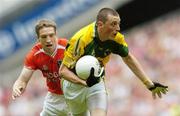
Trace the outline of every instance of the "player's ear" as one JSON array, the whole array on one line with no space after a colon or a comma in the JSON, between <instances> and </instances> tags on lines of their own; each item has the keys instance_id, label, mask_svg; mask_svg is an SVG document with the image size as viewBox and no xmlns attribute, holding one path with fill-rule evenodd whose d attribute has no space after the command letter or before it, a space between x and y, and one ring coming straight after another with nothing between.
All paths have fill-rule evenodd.
<instances>
[{"instance_id":1,"label":"player's ear","mask_svg":"<svg viewBox=\"0 0 180 116\"><path fill-rule=\"evenodd\" d=\"M98 27L100 27L104 24L103 23L102 21L97 21L97 23L96 23Z\"/></svg>"},{"instance_id":2,"label":"player's ear","mask_svg":"<svg viewBox=\"0 0 180 116\"><path fill-rule=\"evenodd\" d=\"M96 23L98 28L103 28L103 24L105 24L101 21L97 21L97 23Z\"/></svg>"}]
</instances>

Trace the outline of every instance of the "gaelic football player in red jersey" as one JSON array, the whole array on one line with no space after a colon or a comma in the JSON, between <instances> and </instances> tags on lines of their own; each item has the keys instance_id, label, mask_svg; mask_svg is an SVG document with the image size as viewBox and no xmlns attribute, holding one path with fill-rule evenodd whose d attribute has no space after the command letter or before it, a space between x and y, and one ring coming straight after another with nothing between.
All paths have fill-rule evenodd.
<instances>
[{"instance_id":1,"label":"gaelic football player in red jersey","mask_svg":"<svg viewBox=\"0 0 180 116\"><path fill-rule=\"evenodd\" d=\"M12 98L15 99L15 98L20 96L24 92L27 85L32 75L35 70L41 70L43 75L46 79L46 83L48 88L48 92L44 102L44 106L42 112L39 114L42 116L52 116L56 115L61 116L67 116L68 114L68 110L61 87L61 79L58 73L60 63L63 58L64 54L64 52L67 42L67 40L63 38L58 38L57 35L56 30L56 26L55 22L48 20L40 20L37 24L35 28L38 40L38 43L33 46L33 47L25 57L24 66L22 70L20 75L13 85Z\"/></svg>"}]
</instances>

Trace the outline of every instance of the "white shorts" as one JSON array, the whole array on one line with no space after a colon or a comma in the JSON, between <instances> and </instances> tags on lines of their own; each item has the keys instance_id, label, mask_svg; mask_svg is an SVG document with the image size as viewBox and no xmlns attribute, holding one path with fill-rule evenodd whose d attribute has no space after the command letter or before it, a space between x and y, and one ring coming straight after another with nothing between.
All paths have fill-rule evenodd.
<instances>
[{"instance_id":1,"label":"white shorts","mask_svg":"<svg viewBox=\"0 0 180 116\"><path fill-rule=\"evenodd\" d=\"M67 105L64 98L64 95L60 95L48 92L45 98L43 109L41 113L40 112L40 116L66 116L70 115L70 113L68 109Z\"/></svg>"},{"instance_id":2,"label":"white shorts","mask_svg":"<svg viewBox=\"0 0 180 116\"><path fill-rule=\"evenodd\" d=\"M107 93L105 87L104 82L102 81L99 83L91 87L85 87L81 85L72 83L66 80L64 80L63 83L63 89L65 98L68 105L72 114L80 114L86 112L87 110L91 111L93 109L99 108L105 110L106 112L107 108Z\"/></svg>"}]
</instances>

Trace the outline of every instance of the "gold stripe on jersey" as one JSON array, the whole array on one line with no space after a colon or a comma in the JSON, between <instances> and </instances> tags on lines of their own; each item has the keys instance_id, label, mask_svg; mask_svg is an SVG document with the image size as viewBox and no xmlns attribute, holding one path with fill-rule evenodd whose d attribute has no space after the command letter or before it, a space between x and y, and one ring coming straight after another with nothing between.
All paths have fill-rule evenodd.
<instances>
[{"instance_id":1,"label":"gold stripe on jersey","mask_svg":"<svg viewBox=\"0 0 180 116\"><path fill-rule=\"evenodd\" d=\"M105 65L109 60L110 54L112 53L117 54L123 57L127 56L128 54L128 46L124 39L124 36L120 33L118 32L114 39L115 40L108 40L104 42L100 41L99 36L98 38L97 30L94 22L91 24L83 28L79 31L71 38L69 42L69 46L66 48L65 55L63 60L63 64L70 68L74 68L76 62L81 56L88 55L92 55L96 57L101 63L101 64L105 66Z\"/></svg>"}]
</instances>

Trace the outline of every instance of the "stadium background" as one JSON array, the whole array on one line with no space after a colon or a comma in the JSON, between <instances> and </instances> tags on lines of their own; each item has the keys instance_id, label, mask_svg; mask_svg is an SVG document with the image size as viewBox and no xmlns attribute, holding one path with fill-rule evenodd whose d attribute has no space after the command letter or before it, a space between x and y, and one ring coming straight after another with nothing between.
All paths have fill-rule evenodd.
<instances>
[{"instance_id":1,"label":"stadium background","mask_svg":"<svg viewBox=\"0 0 180 116\"><path fill-rule=\"evenodd\" d=\"M23 60L26 53L33 45L36 41L34 30L34 26L37 20L43 18L49 18L56 21L58 25L58 36L69 38L76 31L83 26L95 20L95 17L99 9L105 6L115 8L120 13L122 21L121 22L121 30L124 35L129 46L129 48L141 63L152 80L159 81L169 86L169 93L161 99L152 100L151 94L126 66L122 61L120 57L113 55L109 63L107 64L106 71L107 78L106 79L109 96L109 103L108 116L180 116L180 54L180 49L179 45L180 39L180 0L153 0L149 1L141 0L26 0L1 0L0 9L0 116L34 116L38 115L42 108L43 102L46 92L44 81L39 71L36 72L30 82L25 93L15 101L12 101L11 97L12 85L17 78L23 65Z\"/></svg>"}]
</instances>

